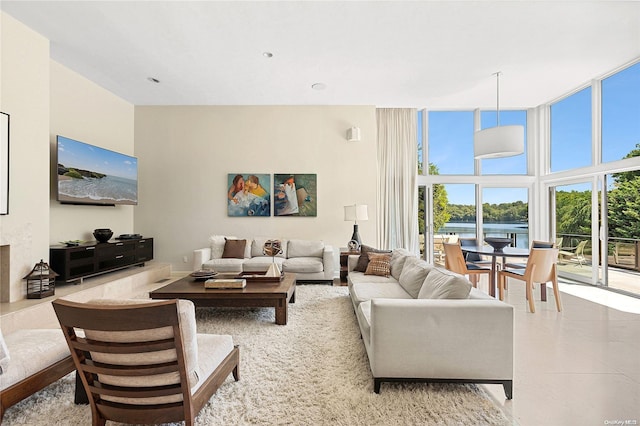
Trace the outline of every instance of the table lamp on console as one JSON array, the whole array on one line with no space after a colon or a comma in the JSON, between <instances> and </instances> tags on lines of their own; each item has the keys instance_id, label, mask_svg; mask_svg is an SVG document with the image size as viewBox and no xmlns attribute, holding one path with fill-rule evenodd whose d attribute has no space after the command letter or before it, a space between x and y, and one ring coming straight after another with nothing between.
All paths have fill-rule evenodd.
<instances>
[{"instance_id":1,"label":"table lamp on console","mask_svg":"<svg viewBox=\"0 0 640 426\"><path fill-rule=\"evenodd\" d=\"M357 249L359 249L361 245L361 241L358 230L358 221L368 220L367 205L363 205L353 204L355 205L344 206L344 221L354 221L354 225L353 232L349 246L350 249L353 241L357 243Z\"/></svg>"}]
</instances>

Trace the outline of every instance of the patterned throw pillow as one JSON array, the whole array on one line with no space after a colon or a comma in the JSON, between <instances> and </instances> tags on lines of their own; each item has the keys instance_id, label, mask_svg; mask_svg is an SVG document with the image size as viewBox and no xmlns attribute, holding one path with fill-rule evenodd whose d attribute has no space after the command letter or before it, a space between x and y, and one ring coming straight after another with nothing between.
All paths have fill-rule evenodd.
<instances>
[{"instance_id":1,"label":"patterned throw pillow","mask_svg":"<svg viewBox=\"0 0 640 426\"><path fill-rule=\"evenodd\" d=\"M361 254L355 267L354 266L354 271L362 272L366 272L369 261L368 253L380 253L389 254L392 252L388 250L380 250L364 245L361 248Z\"/></svg>"},{"instance_id":2,"label":"patterned throw pillow","mask_svg":"<svg viewBox=\"0 0 640 426\"><path fill-rule=\"evenodd\" d=\"M374 275L386 277L389 277L390 273L390 264L391 254L385 254L369 253L369 262L365 271L364 275Z\"/></svg>"}]
</instances>

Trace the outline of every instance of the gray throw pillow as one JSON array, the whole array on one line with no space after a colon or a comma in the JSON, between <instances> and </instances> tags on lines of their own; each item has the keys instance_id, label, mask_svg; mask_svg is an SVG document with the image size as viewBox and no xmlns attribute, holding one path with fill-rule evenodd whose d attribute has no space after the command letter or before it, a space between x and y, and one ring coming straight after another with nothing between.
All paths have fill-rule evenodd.
<instances>
[{"instance_id":1,"label":"gray throw pillow","mask_svg":"<svg viewBox=\"0 0 640 426\"><path fill-rule=\"evenodd\" d=\"M355 267L354 266L354 271L362 272L366 272L369 261L368 253L391 253L391 250L380 250L364 245L361 248L361 254Z\"/></svg>"},{"instance_id":2,"label":"gray throw pillow","mask_svg":"<svg viewBox=\"0 0 640 426\"><path fill-rule=\"evenodd\" d=\"M415 257L408 257L405 262L398 280L399 283L404 289L408 293L414 298L417 298L425 279L429 274L433 267L422 260Z\"/></svg>"},{"instance_id":3,"label":"gray throw pillow","mask_svg":"<svg viewBox=\"0 0 640 426\"><path fill-rule=\"evenodd\" d=\"M468 298L471 288L471 283L464 276L435 266L425 279L418 295L418 299L464 299Z\"/></svg>"}]
</instances>

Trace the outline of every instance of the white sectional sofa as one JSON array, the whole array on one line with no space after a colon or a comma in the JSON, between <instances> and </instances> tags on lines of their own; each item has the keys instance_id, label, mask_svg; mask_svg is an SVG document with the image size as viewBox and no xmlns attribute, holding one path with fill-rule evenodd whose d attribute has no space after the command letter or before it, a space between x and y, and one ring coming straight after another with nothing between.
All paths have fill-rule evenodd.
<instances>
[{"instance_id":1,"label":"white sectional sofa","mask_svg":"<svg viewBox=\"0 0 640 426\"><path fill-rule=\"evenodd\" d=\"M209 238L210 247L202 248L194 250L193 269L213 269L218 272L265 272L274 260L282 271L296 273L298 281L332 281L334 276L334 255L332 246L325 244L320 240L280 239L283 251L274 258L263 255L263 248L266 241L274 238L259 237L246 239L245 249L243 255L231 258L223 256L226 240L239 240L235 237L214 235Z\"/></svg>"},{"instance_id":2,"label":"white sectional sofa","mask_svg":"<svg viewBox=\"0 0 640 426\"><path fill-rule=\"evenodd\" d=\"M395 249L390 257L390 277L371 275L354 271L359 255L351 255L348 260L348 285L374 380L374 391L379 394L381 382L400 381L493 383L503 384L507 399L512 399L514 311L512 306L491 297L473 287L465 277L441 268L430 265L403 249Z\"/></svg>"}]
</instances>

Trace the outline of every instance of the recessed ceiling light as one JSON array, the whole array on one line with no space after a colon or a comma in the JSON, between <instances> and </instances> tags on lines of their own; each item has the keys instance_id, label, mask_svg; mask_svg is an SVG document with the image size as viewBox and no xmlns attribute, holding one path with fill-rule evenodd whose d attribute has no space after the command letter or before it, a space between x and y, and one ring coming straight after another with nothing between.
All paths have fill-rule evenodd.
<instances>
[{"instance_id":1,"label":"recessed ceiling light","mask_svg":"<svg viewBox=\"0 0 640 426\"><path fill-rule=\"evenodd\" d=\"M273 57L273 53L266 51L264 53L263 51L263 56L267 58L271 58Z\"/></svg>"},{"instance_id":2,"label":"recessed ceiling light","mask_svg":"<svg viewBox=\"0 0 640 426\"><path fill-rule=\"evenodd\" d=\"M312 89L317 90L323 90L327 87L326 84L319 82L317 83L312 84Z\"/></svg>"},{"instance_id":3,"label":"recessed ceiling light","mask_svg":"<svg viewBox=\"0 0 640 426\"><path fill-rule=\"evenodd\" d=\"M156 78L152 77L148 77L147 80L154 83L161 83L159 82L161 81Z\"/></svg>"}]
</instances>

